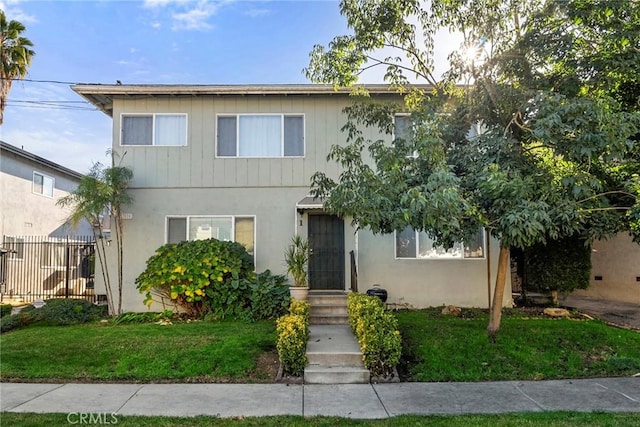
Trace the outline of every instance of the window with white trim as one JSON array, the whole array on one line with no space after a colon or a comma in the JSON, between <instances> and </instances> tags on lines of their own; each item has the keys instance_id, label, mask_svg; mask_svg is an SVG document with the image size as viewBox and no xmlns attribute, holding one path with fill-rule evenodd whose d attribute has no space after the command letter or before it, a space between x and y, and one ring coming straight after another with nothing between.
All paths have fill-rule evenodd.
<instances>
[{"instance_id":1,"label":"window with white trim","mask_svg":"<svg viewBox=\"0 0 640 427\"><path fill-rule=\"evenodd\" d=\"M187 146L187 114L123 114L121 117L121 145L126 146Z\"/></svg>"},{"instance_id":2,"label":"window with white trim","mask_svg":"<svg viewBox=\"0 0 640 427\"><path fill-rule=\"evenodd\" d=\"M217 115L217 130L216 153L217 157L250 157L267 158L290 157L303 157L305 149L304 144L304 116L300 114L239 114L235 115Z\"/></svg>"},{"instance_id":3,"label":"window with white trim","mask_svg":"<svg viewBox=\"0 0 640 427\"><path fill-rule=\"evenodd\" d=\"M411 115L407 114L396 114L394 117L394 139L402 139L407 143L411 137L410 133L412 124ZM414 150L412 154L406 156L406 158L418 158L418 152Z\"/></svg>"},{"instance_id":4,"label":"window with white trim","mask_svg":"<svg viewBox=\"0 0 640 427\"><path fill-rule=\"evenodd\" d=\"M42 195L48 197L53 197L54 185L54 178L35 171L33 173L33 193Z\"/></svg>"},{"instance_id":5,"label":"window with white trim","mask_svg":"<svg viewBox=\"0 0 640 427\"><path fill-rule=\"evenodd\" d=\"M177 243L188 240L200 240L212 238L223 241L232 241L237 242L243 245L253 257L255 249L255 216L172 216L166 218L166 229L167 243Z\"/></svg>"},{"instance_id":6,"label":"window with white trim","mask_svg":"<svg viewBox=\"0 0 640 427\"><path fill-rule=\"evenodd\" d=\"M484 229L480 229L473 239L467 242L454 244L453 248L445 249L444 247L435 245L434 241L424 232L417 231L410 227L402 231L395 233L395 250L396 258L423 259L482 259L485 255L485 249L484 245L485 239Z\"/></svg>"},{"instance_id":7,"label":"window with white trim","mask_svg":"<svg viewBox=\"0 0 640 427\"><path fill-rule=\"evenodd\" d=\"M4 247L9 250L8 255L8 259L13 260L24 260L24 251L25 239L20 237L4 236Z\"/></svg>"}]
</instances>

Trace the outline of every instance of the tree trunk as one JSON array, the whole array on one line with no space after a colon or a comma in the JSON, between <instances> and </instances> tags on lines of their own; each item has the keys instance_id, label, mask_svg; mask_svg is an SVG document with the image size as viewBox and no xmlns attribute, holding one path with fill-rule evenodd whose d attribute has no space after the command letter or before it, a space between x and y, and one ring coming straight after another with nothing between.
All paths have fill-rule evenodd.
<instances>
[{"instance_id":1,"label":"tree trunk","mask_svg":"<svg viewBox=\"0 0 640 427\"><path fill-rule=\"evenodd\" d=\"M490 338L493 342L500 328L502 309L502 303L503 299L507 273L509 262L510 249L501 244L500 249L497 275L492 304L490 312L490 319L487 331Z\"/></svg>"},{"instance_id":2,"label":"tree trunk","mask_svg":"<svg viewBox=\"0 0 640 427\"><path fill-rule=\"evenodd\" d=\"M116 240L118 255L117 261L118 275L118 294L117 313L118 315L122 314L122 302L123 280L123 240L122 242L123 227L121 215L120 211L118 209L115 220L116 224Z\"/></svg>"},{"instance_id":3,"label":"tree trunk","mask_svg":"<svg viewBox=\"0 0 640 427\"><path fill-rule=\"evenodd\" d=\"M552 290L551 293L551 297L552 303L554 307L558 307L559 305L558 294L559 294L558 290Z\"/></svg>"}]
</instances>

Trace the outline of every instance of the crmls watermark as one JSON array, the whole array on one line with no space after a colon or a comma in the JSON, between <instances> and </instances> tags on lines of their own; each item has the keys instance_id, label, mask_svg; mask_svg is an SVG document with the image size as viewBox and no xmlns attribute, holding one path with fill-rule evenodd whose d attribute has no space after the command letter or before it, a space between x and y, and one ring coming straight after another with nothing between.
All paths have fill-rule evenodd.
<instances>
[{"instance_id":1,"label":"crmls watermark","mask_svg":"<svg viewBox=\"0 0 640 427\"><path fill-rule=\"evenodd\" d=\"M98 424L102 425L117 424L118 422L117 413L90 413L76 412L72 412L67 415L67 420L69 424Z\"/></svg>"}]
</instances>

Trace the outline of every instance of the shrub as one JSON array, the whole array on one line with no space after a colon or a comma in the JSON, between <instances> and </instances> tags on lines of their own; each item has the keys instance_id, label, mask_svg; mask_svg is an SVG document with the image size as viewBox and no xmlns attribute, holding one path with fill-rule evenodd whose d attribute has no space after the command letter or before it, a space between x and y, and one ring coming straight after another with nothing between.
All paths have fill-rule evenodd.
<instances>
[{"instance_id":1,"label":"shrub","mask_svg":"<svg viewBox=\"0 0 640 427\"><path fill-rule=\"evenodd\" d=\"M44 306L23 313L29 316L31 323L40 323L52 325L68 325L80 323L86 323L98 320L107 316L107 307L103 305L96 305L87 300L79 299L49 299Z\"/></svg>"},{"instance_id":2,"label":"shrub","mask_svg":"<svg viewBox=\"0 0 640 427\"><path fill-rule=\"evenodd\" d=\"M548 293L553 291L570 292L576 289L586 289L589 285L591 266L591 245L586 245L584 239L577 237L570 237L557 240L550 240L545 244L538 244L524 250L524 268L525 290L530 291Z\"/></svg>"},{"instance_id":3,"label":"shrub","mask_svg":"<svg viewBox=\"0 0 640 427\"><path fill-rule=\"evenodd\" d=\"M303 372L308 360L306 354L306 348L309 335L309 330L308 323L304 317L300 315L291 314L280 317L276 322L277 342L276 346L283 371L295 375L301 375Z\"/></svg>"},{"instance_id":4,"label":"shrub","mask_svg":"<svg viewBox=\"0 0 640 427\"><path fill-rule=\"evenodd\" d=\"M28 316L25 316L25 314L21 312L16 314L5 316L0 319L0 333L4 333L28 325Z\"/></svg>"},{"instance_id":5,"label":"shrub","mask_svg":"<svg viewBox=\"0 0 640 427\"><path fill-rule=\"evenodd\" d=\"M360 345L363 355L363 362L366 368L370 370L373 375L380 376L388 376L392 374L394 368L399 362L402 349L401 337L398 328L397 320L392 313L386 310L379 298L357 293L351 293L348 300L349 323Z\"/></svg>"},{"instance_id":6,"label":"shrub","mask_svg":"<svg viewBox=\"0 0 640 427\"><path fill-rule=\"evenodd\" d=\"M225 242L214 239L187 241L176 244L167 244L160 247L152 257L147 260L145 271L135 280L139 291L145 294L145 304L150 305L153 301L153 294L169 299L183 310L194 316L200 316L209 311L216 300L221 302L217 309L234 304L237 287L247 285L239 281L250 276L253 270L252 258L241 244L233 242ZM233 293L225 288L229 285L236 286ZM230 283L233 278L234 283Z\"/></svg>"},{"instance_id":7,"label":"shrub","mask_svg":"<svg viewBox=\"0 0 640 427\"><path fill-rule=\"evenodd\" d=\"M4 304L0 305L0 318L11 314L13 308L11 304Z\"/></svg>"},{"instance_id":8,"label":"shrub","mask_svg":"<svg viewBox=\"0 0 640 427\"><path fill-rule=\"evenodd\" d=\"M302 301L294 299L291 299L289 309L289 313L293 315L298 315L302 316L307 324L309 323L310 309L310 304L306 301Z\"/></svg>"},{"instance_id":9,"label":"shrub","mask_svg":"<svg viewBox=\"0 0 640 427\"><path fill-rule=\"evenodd\" d=\"M286 276L280 275L272 275L269 269L257 274L252 273L246 278L240 278L234 273L231 279L216 287L215 292L207 292L209 308L208 318L216 320L227 318L249 321L256 321L262 319L273 319L285 313L290 299Z\"/></svg>"},{"instance_id":10,"label":"shrub","mask_svg":"<svg viewBox=\"0 0 640 427\"><path fill-rule=\"evenodd\" d=\"M266 319L273 319L277 318L285 313L290 302L290 294L286 276L282 275L272 275L269 269L257 274L250 284L250 293L249 298L250 302L250 306L249 310L253 320Z\"/></svg>"},{"instance_id":11,"label":"shrub","mask_svg":"<svg viewBox=\"0 0 640 427\"><path fill-rule=\"evenodd\" d=\"M28 306L24 308L17 314L4 317L0 320L0 328L1 332L6 332L24 326L34 324L40 324L58 326L92 322L98 320L107 316L107 306L95 305L86 300L80 299L51 299L46 301L45 305L39 308Z\"/></svg>"}]
</instances>

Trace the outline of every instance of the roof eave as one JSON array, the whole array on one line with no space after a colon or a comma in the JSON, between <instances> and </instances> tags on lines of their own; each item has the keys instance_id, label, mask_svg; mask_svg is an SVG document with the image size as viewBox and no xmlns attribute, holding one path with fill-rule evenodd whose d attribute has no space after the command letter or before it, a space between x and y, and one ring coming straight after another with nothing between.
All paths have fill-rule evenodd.
<instances>
[{"instance_id":1,"label":"roof eave","mask_svg":"<svg viewBox=\"0 0 640 427\"><path fill-rule=\"evenodd\" d=\"M331 85L303 84L295 85L123 85L83 84L71 86L71 89L109 116L113 115L113 98L120 96L217 96L233 95L237 96L302 95L306 96L317 95L337 95L348 96L353 88L336 88ZM363 85L371 94L382 95L395 95L400 92L396 89L392 89L388 84ZM415 85L422 89L429 90L432 86L424 85Z\"/></svg>"}]
</instances>

